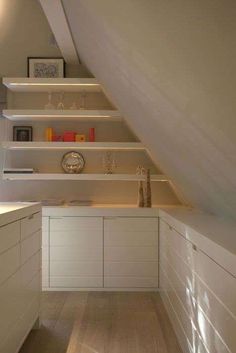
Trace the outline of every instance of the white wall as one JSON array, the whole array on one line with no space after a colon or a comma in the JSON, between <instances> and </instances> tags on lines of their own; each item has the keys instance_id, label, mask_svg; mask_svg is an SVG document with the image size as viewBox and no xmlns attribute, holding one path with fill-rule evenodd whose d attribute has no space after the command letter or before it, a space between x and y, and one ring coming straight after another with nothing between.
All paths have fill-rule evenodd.
<instances>
[{"instance_id":1,"label":"white wall","mask_svg":"<svg viewBox=\"0 0 236 353\"><path fill-rule=\"evenodd\" d=\"M236 86L235 74L236 70L236 48L235 44L236 30L236 2L232 0L177 0L173 1L159 0L63 0L76 44L82 58L92 72L105 86L115 103L125 116L128 122L142 141L149 146L152 155L167 175L172 178L191 203L211 212L236 218L236 122L235 118L236 104L235 96Z\"/></svg>"}]
</instances>

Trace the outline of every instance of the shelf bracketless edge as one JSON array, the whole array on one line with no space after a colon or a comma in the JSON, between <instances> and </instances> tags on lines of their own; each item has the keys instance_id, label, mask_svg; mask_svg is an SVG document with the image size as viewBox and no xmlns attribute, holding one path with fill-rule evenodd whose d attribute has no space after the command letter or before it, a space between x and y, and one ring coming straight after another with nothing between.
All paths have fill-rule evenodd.
<instances>
[{"instance_id":1,"label":"shelf bracketless edge","mask_svg":"<svg viewBox=\"0 0 236 353\"><path fill-rule=\"evenodd\" d=\"M44 173L22 174L3 174L3 179L6 180L68 180L101 181L138 181L145 180L145 176L129 174L64 174L54 173L48 174ZM168 178L164 175L151 175L151 181L156 182L167 182Z\"/></svg>"},{"instance_id":2,"label":"shelf bracketless edge","mask_svg":"<svg viewBox=\"0 0 236 353\"><path fill-rule=\"evenodd\" d=\"M14 121L50 121L48 120L55 121L66 121L70 120L85 121L103 121L101 120L110 121L122 121L120 114L117 110L57 110L32 110L6 109L2 111L2 115L9 120Z\"/></svg>"},{"instance_id":3,"label":"shelf bracketless edge","mask_svg":"<svg viewBox=\"0 0 236 353\"><path fill-rule=\"evenodd\" d=\"M146 150L145 146L141 143L137 142L81 142L69 142L71 143L65 142L14 142L9 141L5 142L2 142L0 145L2 148L10 150L48 150L52 149L59 150L114 150L120 151L125 150L133 151L138 150Z\"/></svg>"},{"instance_id":4,"label":"shelf bracketless edge","mask_svg":"<svg viewBox=\"0 0 236 353\"><path fill-rule=\"evenodd\" d=\"M50 91L55 92L61 91L68 92L78 92L82 91L91 92L98 92L102 91L102 88L98 81L94 78L29 78L25 77L21 78L22 77L11 78L5 77L2 81L5 86L10 90L14 92L46 92Z\"/></svg>"}]
</instances>

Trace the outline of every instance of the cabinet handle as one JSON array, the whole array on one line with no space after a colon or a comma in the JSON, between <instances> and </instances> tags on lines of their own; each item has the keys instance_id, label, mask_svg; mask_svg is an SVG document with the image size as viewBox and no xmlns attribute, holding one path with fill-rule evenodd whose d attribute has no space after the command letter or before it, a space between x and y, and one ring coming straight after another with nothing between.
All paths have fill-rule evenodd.
<instances>
[{"instance_id":1,"label":"cabinet handle","mask_svg":"<svg viewBox=\"0 0 236 353\"><path fill-rule=\"evenodd\" d=\"M33 214L29 216L28 219L30 220L34 218L34 214Z\"/></svg>"},{"instance_id":2,"label":"cabinet handle","mask_svg":"<svg viewBox=\"0 0 236 353\"><path fill-rule=\"evenodd\" d=\"M173 230L172 226L169 225L169 229L172 231Z\"/></svg>"}]
</instances>

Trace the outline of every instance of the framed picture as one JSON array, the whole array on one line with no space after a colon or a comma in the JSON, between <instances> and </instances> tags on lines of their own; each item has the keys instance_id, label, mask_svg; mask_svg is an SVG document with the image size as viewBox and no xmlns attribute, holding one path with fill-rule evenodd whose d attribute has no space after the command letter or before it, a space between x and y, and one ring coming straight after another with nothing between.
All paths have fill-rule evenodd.
<instances>
[{"instance_id":1,"label":"framed picture","mask_svg":"<svg viewBox=\"0 0 236 353\"><path fill-rule=\"evenodd\" d=\"M30 126L14 126L13 129L13 141L32 141L32 127Z\"/></svg>"},{"instance_id":2,"label":"framed picture","mask_svg":"<svg viewBox=\"0 0 236 353\"><path fill-rule=\"evenodd\" d=\"M61 78L65 77L65 62L63 58L55 58L35 57L28 57L28 77L49 78Z\"/></svg>"}]
</instances>

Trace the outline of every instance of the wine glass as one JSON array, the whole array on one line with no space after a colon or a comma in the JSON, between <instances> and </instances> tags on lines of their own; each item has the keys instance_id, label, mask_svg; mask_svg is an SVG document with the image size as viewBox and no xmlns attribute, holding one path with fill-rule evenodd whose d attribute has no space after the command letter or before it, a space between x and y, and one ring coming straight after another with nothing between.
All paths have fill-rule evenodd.
<instances>
[{"instance_id":1,"label":"wine glass","mask_svg":"<svg viewBox=\"0 0 236 353\"><path fill-rule=\"evenodd\" d=\"M64 92L61 92L60 95L60 97L58 105L57 104L57 109L62 110L64 109L64 102L63 104L64 96Z\"/></svg>"},{"instance_id":2,"label":"wine glass","mask_svg":"<svg viewBox=\"0 0 236 353\"><path fill-rule=\"evenodd\" d=\"M45 110L51 110L55 109L55 107L52 103L52 93L50 92L48 92L48 101L46 105L44 107Z\"/></svg>"}]
</instances>

